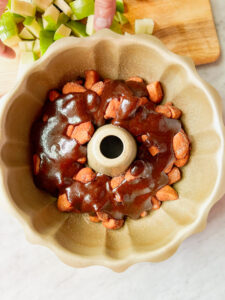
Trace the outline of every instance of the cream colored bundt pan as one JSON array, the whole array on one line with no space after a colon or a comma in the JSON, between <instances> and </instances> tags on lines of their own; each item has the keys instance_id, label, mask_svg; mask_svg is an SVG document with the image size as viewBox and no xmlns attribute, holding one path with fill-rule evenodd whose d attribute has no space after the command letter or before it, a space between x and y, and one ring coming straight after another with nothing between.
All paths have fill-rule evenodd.
<instances>
[{"instance_id":1,"label":"cream colored bundt pan","mask_svg":"<svg viewBox=\"0 0 225 300\"><path fill-rule=\"evenodd\" d=\"M183 240L192 234L201 231L205 228L208 214L211 207L225 192L224 126L222 120L222 105L220 97L212 87L198 76L193 63L190 59L172 54L157 38L144 35L132 36L122 36L115 34L108 30L104 30L91 37L85 38L68 38L60 40L50 47L46 54L31 67L19 81L13 91L0 101L0 173L1 203L22 222L28 239L33 243L41 244L51 248L62 261L74 267L82 267L92 265L104 265L116 271L122 271L134 263L145 261L157 262L168 258L175 252ZM104 78L123 79L133 76L140 76L148 82L155 80L161 80L165 93L165 101L171 101L183 111L182 120L192 143L192 150L190 162L183 170L183 180L175 185L181 199L175 201L165 202L159 210L151 212L148 217L138 220L127 219L124 227L117 231L106 230L101 224L90 223L86 215L62 213L57 210L54 198L36 188L33 182L30 163L29 136L31 125L45 100L47 91L60 85L66 81L74 79L78 75L84 75L85 69L96 69Z\"/></svg>"}]
</instances>

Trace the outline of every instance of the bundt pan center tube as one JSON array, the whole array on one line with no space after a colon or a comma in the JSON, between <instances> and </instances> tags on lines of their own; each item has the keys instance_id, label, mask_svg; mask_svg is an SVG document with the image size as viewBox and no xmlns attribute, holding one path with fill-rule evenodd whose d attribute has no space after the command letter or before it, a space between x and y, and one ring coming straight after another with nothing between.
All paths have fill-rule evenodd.
<instances>
[{"instance_id":1,"label":"bundt pan center tube","mask_svg":"<svg viewBox=\"0 0 225 300\"><path fill-rule=\"evenodd\" d=\"M88 165L97 172L108 175L112 177L117 176L126 171L135 158L137 151L137 146L135 141L132 135L126 130L122 128L112 125L104 125L97 130L90 141L87 148L88 154Z\"/></svg>"},{"instance_id":2,"label":"bundt pan center tube","mask_svg":"<svg viewBox=\"0 0 225 300\"><path fill-rule=\"evenodd\" d=\"M106 29L88 38L67 38L59 40L51 46L43 57L32 65L9 94L0 101L0 173L1 203L20 220L24 227L27 237L31 242L44 245L52 249L61 260L74 267L83 267L96 264L106 266L116 271L123 271L134 263L146 261L157 262L168 258L175 252L183 240L191 235L204 229L209 211L225 192L225 168L224 127L222 119L222 101L215 89L199 77L191 60L172 53L155 37L140 35L120 36ZM117 231L108 230L99 224L90 223L87 215L72 213L63 213L57 210L55 198L37 188L33 181L31 166L30 143L30 132L32 124L42 108L48 91L61 86L79 76L84 76L84 70L97 70L102 78L125 79L134 76L139 76L147 82L160 81L164 91L164 104L171 101L183 111L182 122L191 141L192 149L189 164L182 169L183 179L174 185L180 197L177 201L164 202L159 210L151 212L147 217L137 220L127 219L124 226ZM120 136L111 134L109 138L99 144L105 159L117 160L120 156L113 158L106 157L112 155L119 155L121 149ZM106 143L116 143L118 154L107 152Z\"/></svg>"}]
</instances>

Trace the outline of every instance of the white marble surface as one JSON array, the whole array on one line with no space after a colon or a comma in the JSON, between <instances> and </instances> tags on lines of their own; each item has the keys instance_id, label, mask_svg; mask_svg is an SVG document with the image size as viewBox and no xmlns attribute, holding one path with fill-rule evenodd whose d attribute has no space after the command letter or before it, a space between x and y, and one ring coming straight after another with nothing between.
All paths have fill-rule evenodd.
<instances>
[{"instance_id":1,"label":"white marble surface","mask_svg":"<svg viewBox=\"0 0 225 300\"><path fill-rule=\"evenodd\" d=\"M104 299L111 300L118 299L129 300L137 299L172 300L181 299L220 300L225 299L225 196L214 207L210 213L206 230L202 233L192 236L183 243L175 255L168 260L158 264L146 263L141 263L133 266L123 273L117 274L103 267L91 267L84 269L73 269L60 262L51 251L43 247L29 244L26 240L20 224L13 218L4 212L0 210L0 300L7 300L15 299L20 300L52 299L56 300L63 299L95 300ZM212 0L213 9L222 49L222 57L214 64L198 67L199 72L202 76L217 88L223 98L225 111L225 61L224 57L225 49L225 0Z\"/></svg>"}]
</instances>

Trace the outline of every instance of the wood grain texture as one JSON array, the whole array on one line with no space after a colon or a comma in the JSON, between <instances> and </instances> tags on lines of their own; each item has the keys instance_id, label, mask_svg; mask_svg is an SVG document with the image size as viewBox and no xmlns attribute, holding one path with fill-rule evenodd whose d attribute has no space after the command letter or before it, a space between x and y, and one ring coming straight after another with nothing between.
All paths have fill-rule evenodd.
<instances>
[{"instance_id":1,"label":"wood grain texture","mask_svg":"<svg viewBox=\"0 0 225 300\"><path fill-rule=\"evenodd\" d=\"M211 9L210 0L125 0L126 6L126 15L132 25L123 26L126 31L133 32L135 19L144 18L152 18L155 22L154 35L162 40L170 50L178 54L189 56L193 59L196 65L204 64L216 61L220 54L220 48Z\"/></svg>"},{"instance_id":2,"label":"wood grain texture","mask_svg":"<svg viewBox=\"0 0 225 300\"><path fill-rule=\"evenodd\" d=\"M154 18L155 24L154 35L161 39L172 52L183 55L192 57L196 65L210 63L216 61L220 54L220 48L211 9L210 2L209 0L125 0L126 10L126 15L130 22L130 25L124 25L124 31L133 32L135 19L148 18ZM2 95L11 89L15 82L18 68L19 59L11 61L0 58L0 96Z\"/></svg>"}]
</instances>

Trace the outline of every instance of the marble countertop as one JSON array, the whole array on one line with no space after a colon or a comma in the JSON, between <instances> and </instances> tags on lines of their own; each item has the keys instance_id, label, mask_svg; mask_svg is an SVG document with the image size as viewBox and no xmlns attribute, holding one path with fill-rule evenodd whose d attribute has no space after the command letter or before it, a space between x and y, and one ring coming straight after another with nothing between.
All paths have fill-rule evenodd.
<instances>
[{"instance_id":1,"label":"marble countertop","mask_svg":"<svg viewBox=\"0 0 225 300\"><path fill-rule=\"evenodd\" d=\"M133 266L123 273L118 274L103 267L91 267L83 269L74 269L61 263L52 252L44 247L29 244L26 240L21 226L17 221L0 209L0 238L1 242L0 249L0 299L4 300L51 299L57 300L62 299L96 300L103 299L111 300L118 299L129 300L137 299L174 300L178 299L222 300L225 296L225 195L213 208L210 213L207 227L204 232L195 235L184 241L176 254L166 261L157 264L149 263L140 263ZM224 104L224 117L225 115L225 60L224 56L225 50L225 20L224 16L225 6L225 0L213 0L212 6L221 45L222 55L216 63L199 67L198 70L201 76L215 86L223 98Z\"/></svg>"}]
</instances>

